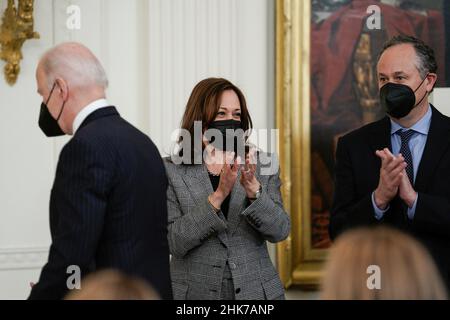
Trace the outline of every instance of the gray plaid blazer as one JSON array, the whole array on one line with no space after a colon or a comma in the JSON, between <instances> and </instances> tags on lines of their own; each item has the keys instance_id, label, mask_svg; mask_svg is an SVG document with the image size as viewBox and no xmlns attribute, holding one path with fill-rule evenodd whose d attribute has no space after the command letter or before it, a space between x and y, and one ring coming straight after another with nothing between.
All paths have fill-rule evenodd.
<instances>
[{"instance_id":1,"label":"gray plaid blazer","mask_svg":"<svg viewBox=\"0 0 450 320\"><path fill-rule=\"evenodd\" d=\"M246 194L239 181L240 173L231 194L227 221L222 212L216 213L209 203L207 197L214 192L205 165L175 165L169 159L165 159L169 185L167 194L168 198L168 215L169 219L168 234L169 245L172 256L171 263L171 274L174 299L183 300L216 300L220 298L223 275L227 262L231 272L237 300L284 299L284 290L278 274L269 257L265 240L274 243L284 240L288 236L290 229L290 218L283 208L279 181L278 166L275 174L261 175L261 166L258 162L256 175L263 188L261 196L247 207Z\"/></svg>"}]
</instances>

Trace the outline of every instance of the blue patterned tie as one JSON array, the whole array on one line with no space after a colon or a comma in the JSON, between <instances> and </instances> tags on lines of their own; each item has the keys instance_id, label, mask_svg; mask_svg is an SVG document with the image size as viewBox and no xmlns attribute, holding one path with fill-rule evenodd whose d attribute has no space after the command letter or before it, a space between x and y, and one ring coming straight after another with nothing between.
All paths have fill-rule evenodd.
<instances>
[{"instance_id":1,"label":"blue patterned tie","mask_svg":"<svg viewBox=\"0 0 450 320\"><path fill-rule=\"evenodd\" d=\"M414 174L413 161L411 151L409 147L409 142L415 133L415 131L413 130L408 130L404 131L401 129L396 132L396 134L400 136L401 140L401 145L400 152L403 156L407 165L406 169L405 169L409 179L411 183L411 185L414 185Z\"/></svg>"}]
</instances>

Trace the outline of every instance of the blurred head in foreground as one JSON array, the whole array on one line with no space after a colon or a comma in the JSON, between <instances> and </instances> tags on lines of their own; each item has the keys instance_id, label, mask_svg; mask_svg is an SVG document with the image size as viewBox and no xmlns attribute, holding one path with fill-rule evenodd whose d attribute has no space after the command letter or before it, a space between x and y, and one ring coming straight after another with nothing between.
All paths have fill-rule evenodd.
<instances>
[{"instance_id":1,"label":"blurred head in foreground","mask_svg":"<svg viewBox=\"0 0 450 320\"><path fill-rule=\"evenodd\" d=\"M156 292L156 291L144 282L138 279L127 276L116 271L109 270L107 271L102 271L88 276L81 282L81 290L73 290L67 295L66 300L160 300L160 296Z\"/></svg>"},{"instance_id":2,"label":"blurred head in foreground","mask_svg":"<svg viewBox=\"0 0 450 320\"><path fill-rule=\"evenodd\" d=\"M399 231L384 227L354 229L340 236L331 249L323 280L321 298L329 300L399 300L448 299L443 282L431 257L425 248L411 237Z\"/></svg>"}]
</instances>

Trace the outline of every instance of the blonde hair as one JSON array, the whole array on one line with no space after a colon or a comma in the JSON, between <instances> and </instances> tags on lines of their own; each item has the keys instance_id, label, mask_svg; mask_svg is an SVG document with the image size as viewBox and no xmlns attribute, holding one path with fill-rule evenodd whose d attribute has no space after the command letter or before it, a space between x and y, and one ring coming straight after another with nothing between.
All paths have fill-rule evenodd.
<instances>
[{"instance_id":1,"label":"blonde hair","mask_svg":"<svg viewBox=\"0 0 450 320\"><path fill-rule=\"evenodd\" d=\"M153 288L141 280L127 276L119 272L111 270L106 270L88 276L84 279L82 281L80 290L73 290L67 295L66 300L160 300L160 297Z\"/></svg>"},{"instance_id":2,"label":"blonde hair","mask_svg":"<svg viewBox=\"0 0 450 320\"><path fill-rule=\"evenodd\" d=\"M431 256L423 246L411 237L399 231L384 227L354 229L341 236L330 250L329 259L326 265L322 286L321 298L336 300L400 300L447 299L446 289ZM381 285L379 289L369 289L368 280L371 276L370 266L375 266L380 272Z\"/></svg>"}]
</instances>

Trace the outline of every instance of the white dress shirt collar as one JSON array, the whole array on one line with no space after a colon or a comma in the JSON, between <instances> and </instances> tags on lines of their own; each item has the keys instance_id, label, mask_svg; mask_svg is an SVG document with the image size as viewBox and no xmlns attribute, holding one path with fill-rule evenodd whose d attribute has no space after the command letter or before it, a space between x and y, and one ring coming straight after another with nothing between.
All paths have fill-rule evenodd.
<instances>
[{"instance_id":1,"label":"white dress shirt collar","mask_svg":"<svg viewBox=\"0 0 450 320\"><path fill-rule=\"evenodd\" d=\"M73 123L73 134L75 134L78 129L79 129L81 125L86 119L89 115L98 110L105 107L111 106L106 99L101 99L94 101L82 109L77 115Z\"/></svg>"},{"instance_id":2,"label":"white dress shirt collar","mask_svg":"<svg viewBox=\"0 0 450 320\"><path fill-rule=\"evenodd\" d=\"M397 123L391 119L391 135L393 135L400 130L408 130L410 129L423 135L427 136L431 125L432 115L432 109L431 105L430 105L427 112L426 113L423 117L410 128L405 128L401 126Z\"/></svg>"}]
</instances>

